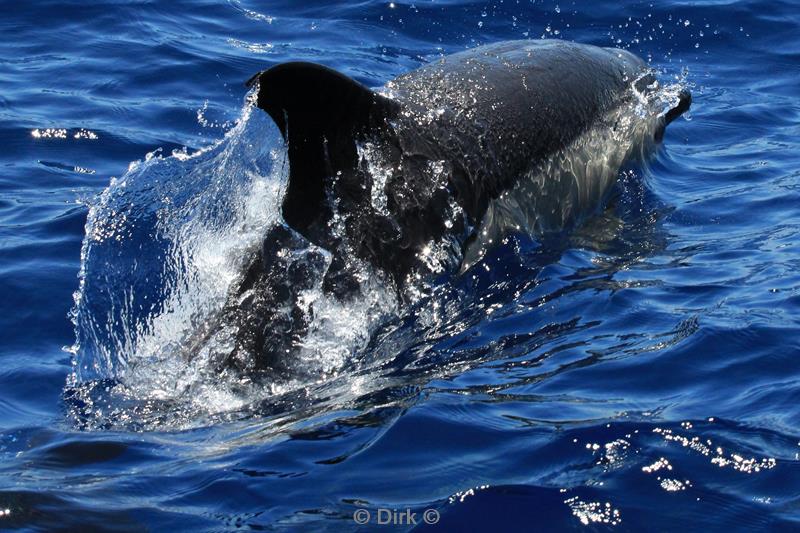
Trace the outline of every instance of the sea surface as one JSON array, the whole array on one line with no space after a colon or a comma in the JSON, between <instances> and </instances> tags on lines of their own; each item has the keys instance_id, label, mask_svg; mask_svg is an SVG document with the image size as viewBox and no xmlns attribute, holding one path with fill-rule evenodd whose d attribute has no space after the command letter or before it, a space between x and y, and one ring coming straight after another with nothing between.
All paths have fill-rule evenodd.
<instances>
[{"instance_id":1,"label":"sea surface","mask_svg":"<svg viewBox=\"0 0 800 533\"><path fill-rule=\"evenodd\" d=\"M447 531L652 530L798 530L800 517L800 7L795 0L594 2L417 0L409 2L43 0L3 1L0 28L0 530L226 531L231 530L380 531L438 528ZM354 304L323 303L294 382L243 386L174 355L191 321L218 307L244 253L276 218L285 174L285 150L268 116L249 105L245 81L263 68L288 60L319 61L373 87L446 54L501 40L553 38L625 48L648 60L663 82L690 89L694 99L690 113L672 124L654 158L623 169L610 202L576 228L550 236L511 235L466 274L444 279L415 306L399 309L379 287Z\"/></svg>"}]
</instances>

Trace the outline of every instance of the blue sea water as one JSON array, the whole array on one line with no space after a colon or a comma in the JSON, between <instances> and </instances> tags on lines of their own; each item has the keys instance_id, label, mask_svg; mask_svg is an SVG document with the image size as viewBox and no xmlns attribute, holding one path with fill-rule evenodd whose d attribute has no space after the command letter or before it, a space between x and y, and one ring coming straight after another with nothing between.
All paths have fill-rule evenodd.
<instances>
[{"instance_id":1,"label":"blue sea water","mask_svg":"<svg viewBox=\"0 0 800 533\"><path fill-rule=\"evenodd\" d=\"M371 531L437 528L444 530L791 530L800 527L800 11L794 1L593 2L420 0L412 2L96 1L4 1L0 23L0 356L0 530L290 530ZM386 321L373 302L332 310L316 332L317 355L305 361L306 376L289 385L235 391L212 375L163 355L191 315L213 308L241 250L275 216L282 149L268 117L247 107L244 81L257 71L289 59L322 62L374 87L439 56L490 42L544 37L626 48L649 60L664 81L690 88L695 99L690 114L672 124L652 161L623 170L610 205L576 229L549 239L513 235L467 275L445 281L428 302ZM399 523L409 510L418 524Z\"/></svg>"}]
</instances>

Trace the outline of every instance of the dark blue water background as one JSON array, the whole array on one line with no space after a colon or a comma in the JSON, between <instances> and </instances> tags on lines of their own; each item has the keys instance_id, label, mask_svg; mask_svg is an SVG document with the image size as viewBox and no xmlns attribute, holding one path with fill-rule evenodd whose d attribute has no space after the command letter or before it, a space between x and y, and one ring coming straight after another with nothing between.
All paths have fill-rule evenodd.
<instances>
[{"instance_id":1,"label":"dark blue water background","mask_svg":"<svg viewBox=\"0 0 800 533\"><path fill-rule=\"evenodd\" d=\"M141 1L56 2L3 2L0 37L0 528L219 531L237 529L355 530L410 529L406 526L358 526L354 511L388 509L437 510L442 529L788 529L800 527L800 102L800 10L794 1L594 2L420 0L416 2L149 2ZM258 70L289 59L323 62L373 87L442 54L500 40L544 37L625 47L650 60L666 80L689 86L695 96L691 115L670 126L663 147L649 164L625 170L609 208L562 237L541 241L517 235L487 257L471 275L448 283L437 314L423 308L377 332L369 345L337 363L322 380L226 404L209 376L188 376L198 401L154 392L154 377L145 373L126 396L114 376L125 360L93 367L99 357L91 342L76 344L75 314L87 214L113 177L122 177L133 160L129 218L141 224L159 215L153 200L237 188L247 172L274 175L276 140L267 118L244 119L245 81ZM96 284L124 285L111 265L103 272L94 263L84 274ZM160 242L154 237L141 253L139 271L152 270ZM146 235L128 235L121 250L129 264ZM133 296L160 298L156 281ZM169 153L210 149L190 160ZM238 120L248 131L230 133ZM107 212L100 224L118 220Z\"/></svg>"}]
</instances>

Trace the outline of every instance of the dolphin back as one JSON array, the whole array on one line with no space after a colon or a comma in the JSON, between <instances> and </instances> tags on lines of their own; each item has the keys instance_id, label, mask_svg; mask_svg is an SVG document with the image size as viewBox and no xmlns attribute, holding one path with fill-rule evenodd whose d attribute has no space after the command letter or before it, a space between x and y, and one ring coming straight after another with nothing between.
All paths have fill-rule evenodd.
<instances>
[{"instance_id":1,"label":"dolphin back","mask_svg":"<svg viewBox=\"0 0 800 533\"><path fill-rule=\"evenodd\" d=\"M289 181L282 205L283 221L311 242L330 251L338 258L355 254L391 276L398 286L419 264L417 253L446 238L463 253L469 248L493 203L525 181L542 174L538 195L552 200L547 206L528 200L525 210L546 212L541 229L558 229L601 202L621 164L639 143L661 140L665 126L689 107L692 98L685 92L678 103L641 135L622 127L631 122L619 110L636 105L640 97L659 86L649 66L632 52L566 41L505 41L444 57L388 82L381 95L329 67L299 61L277 65L254 76L248 84L258 84L257 105L272 117L288 144ZM552 178L560 172L545 170L576 159L583 156L582 167L590 168L585 181ZM597 154L588 143L598 136L607 142L596 143ZM334 216L345 222L332 232ZM565 207L552 204L560 198Z\"/></svg>"},{"instance_id":2,"label":"dolphin back","mask_svg":"<svg viewBox=\"0 0 800 533\"><path fill-rule=\"evenodd\" d=\"M626 51L559 41L509 41L480 47L438 59L387 83L381 94L325 66L303 62L282 63L257 74L247 84L257 88L257 106L270 115L286 141L290 168L282 209L284 223L271 228L238 285L233 287L217 325L207 327L211 335L233 325L236 346L219 367L255 374L288 369L314 319L314 307L300 301L312 285L341 302L358 296L370 276L393 283L399 303L414 302L426 289L425 283L436 275L466 270L509 231L559 231L600 207L608 194L623 163L660 138L666 125L688 109L692 99L686 91L663 115L635 113L642 96L657 94L658 84L646 62ZM197 345L202 345L209 334L198 337Z\"/></svg>"}]
</instances>

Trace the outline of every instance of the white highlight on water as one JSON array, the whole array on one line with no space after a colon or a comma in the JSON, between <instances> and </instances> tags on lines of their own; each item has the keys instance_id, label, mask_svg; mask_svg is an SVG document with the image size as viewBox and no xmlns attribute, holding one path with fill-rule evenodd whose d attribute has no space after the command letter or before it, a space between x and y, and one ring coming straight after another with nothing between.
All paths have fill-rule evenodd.
<instances>
[{"instance_id":1,"label":"white highlight on water","mask_svg":"<svg viewBox=\"0 0 800 533\"><path fill-rule=\"evenodd\" d=\"M165 402L177 405L171 425L181 427L199 416L236 410L267 397L335 377L343 365L368 342L372 331L387 314L396 313L396 298L374 274L359 264L363 297L344 304L323 293L320 283L302 295L300 304L313 311L313 319L297 355L298 379L287 383L256 386L240 376L221 376L213 373L209 364L210 354L232 348L235 326L216 334L190 358L186 353L187 340L220 311L230 290L240 279L246 262L271 225L281 223L280 202L287 177L286 151L276 129L265 113L253 113L252 95L238 121L220 142L191 154L184 150L163 157L159 150L132 164L122 178L114 179L89 208L73 317L76 328L76 343L69 349L74 355L74 372L68 381L68 387L85 393L84 403L91 404L89 390L99 380L112 378L110 406L87 408L85 413L101 424L112 409L122 421L131 416L114 408L114 401Z\"/></svg>"}]
</instances>

